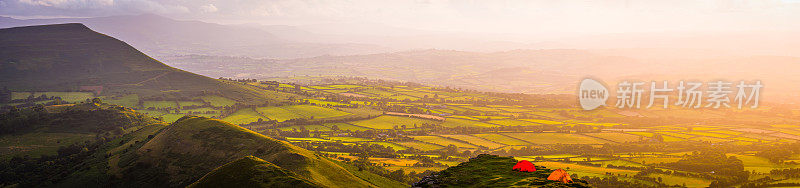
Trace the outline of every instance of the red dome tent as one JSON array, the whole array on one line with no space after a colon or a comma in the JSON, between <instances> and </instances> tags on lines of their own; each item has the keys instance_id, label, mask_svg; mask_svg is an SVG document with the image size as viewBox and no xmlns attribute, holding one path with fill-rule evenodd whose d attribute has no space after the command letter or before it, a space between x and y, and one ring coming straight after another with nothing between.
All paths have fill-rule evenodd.
<instances>
[{"instance_id":1,"label":"red dome tent","mask_svg":"<svg viewBox=\"0 0 800 188\"><path fill-rule=\"evenodd\" d=\"M516 170L522 172L531 172L536 171L536 169L534 165L530 162L526 160L521 160L514 166L513 166L512 170Z\"/></svg>"}]
</instances>

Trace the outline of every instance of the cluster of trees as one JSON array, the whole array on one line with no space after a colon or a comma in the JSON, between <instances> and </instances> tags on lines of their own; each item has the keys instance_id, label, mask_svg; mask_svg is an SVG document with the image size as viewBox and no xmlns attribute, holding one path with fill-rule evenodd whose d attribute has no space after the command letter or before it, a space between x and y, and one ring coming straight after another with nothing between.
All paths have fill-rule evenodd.
<instances>
[{"instance_id":1,"label":"cluster of trees","mask_svg":"<svg viewBox=\"0 0 800 188\"><path fill-rule=\"evenodd\" d=\"M348 161L346 163L357 167L359 171L366 171L404 183L411 184L418 181L426 176L434 173L434 171L428 170L418 173L412 171L407 174L401 169L395 170L393 171L383 168L383 166L371 162L365 157L360 157L356 160Z\"/></svg>"},{"instance_id":2,"label":"cluster of trees","mask_svg":"<svg viewBox=\"0 0 800 188\"><path fill-rule=\"evenodd\" d=\"M21 109L13 108L7 112L0 114L0 135L5 134L18 134L38 129L44 127L48 127L50 131L83 132L91 132L95 133L114 132L120 133L129 128L133 127L146 125L154 121L143 114L134 113L129 109L122 107L101 106L97 103L84 103L77 107L92 109L88 110L74 108L70 108L66 110L55 113L51 113L44 109L44 105L38 105L32 108L25 108ZM100 102L98 98L94 102Z\"/></svg>"},{"instance_id":3,"label":"cluster of trees","mask_svg":"<svg viewBox=\"0 0 800 188\"><path fill-rule=\"evenodd\" d=\"M800 178L800 168L789 168L787 169L775 169L771 170L769 174L772 175L780 176L788 178Z\"/></svg>"},{"instance_id":4,"label":"cluster of trees","mask_svg":"<svg viewBox=\"0 0 800 188\"><path fill-rule=\"evenodd\" d=\"M685 171L705 173L710 173L720 175L739 176L743 174L749 174L744 170L744 166L742 161L733 156L728 157L723 152L712 150L705 150L701 151L696 151L689 155L685 155L681 160L671 163L666 163L665 166Z\"/></svg>"},{"instance_id":5,"label":"cluster of trees","mask_svg":"<svg viewBox=\"0 0 800 188\"><path fill-rule=\"evenodd\" d=\"M36 158L28 156L19 157L19 156L12 157L10 160L0 161L0 176L0 185L9 185L18 184L19 187L32 187L51 186L55 183L65 179L77 168L80 168L84 161L92 156L108 139L99 139L94 141L85 143L79 143L59 148L57 155L47 155Z\"/></svg>"},{"instance_id":6,"label":"cluster of trees","mask_svg":"<svg viewBox=\"0 0 800 188\"><path fill-rule=\"evenodd\" d=\"M627 187L650 188L674 187L682 187L678 186L673 185L673 186L668 185L655 181L654 183L657 185L651 185L638 182L633 182L621 180L615 176L605 177L592 177L584 176L579 179L584 180L589 183L592 187L603 188L612 188Z\"/></svg>"},{"instance_id":7,"label":"cluster of trees","mask_svg":"<svg viewBox=\"0 0 800 188\"><path fill-rule=\"evenodd\" d=\"M786 160L790 158L792 155L800 153L800 143L788 143L786 144L781 144L766 148L760 151L755 154L756 156L765 158L769 160L774 163L782 163Z\"/></svg>"},{"instance_id":8,"label":"cluster of trees","mask_svg":"<svg viewBox=\"0 0 800 188\"><path fill-rule=\"evenodd\" d=\"M29 156L15 156L8 160L0 160L0 185L16 185L20 187L50 187L63 184L66 179L81 181L91 178L91 183L103 187L114 181L120 181L114 177L105 175L105 160L108 156L105 151L113 146L122 145L127 138L123 136L126 129L132 129L153 123L152 119L142 115L133 113L128 109L120 107L97 106L97 103L86 103L75 107L71 107L58 113L47 113L40 107L16 110L0 115L4 130L11 124L23 125L26 129L19 129L15 131L27 131L43 127L47 127L49 131L62 132L96 133L95 138L64 145L59 147L55 155ZM72 179L79 170L84 175L92 174L86 177ZM120 140L119 145L111 140ZM139 146L145 142L138 142ZM100 102L98 99L92 102Z\"/></svg>"},{"instance_id":9,"label":"cluster of trees","mask_svg":"<svg viewBox=\"0 0 800 188\"><path fill-rule=\"evenodd\" d=\"M724 152L717 150L703 150L698 152L696 151L689 155L684 156L682 159L676 162L663 164L664 166L682 171L695 172L706 174L711 179L717 179L712 183L711 187L725 187L742 183L747 181L750 173L746 171L745 172L743 162L734 156L727 157Z\"/></svg>"}]
</instances>

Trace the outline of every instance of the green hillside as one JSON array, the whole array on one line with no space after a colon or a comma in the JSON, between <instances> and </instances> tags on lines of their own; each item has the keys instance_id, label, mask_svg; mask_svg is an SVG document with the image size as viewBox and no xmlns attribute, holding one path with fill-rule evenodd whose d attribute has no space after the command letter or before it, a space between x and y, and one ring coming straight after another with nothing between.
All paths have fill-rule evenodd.
<instances>
[{"instance_id":1,"label":"green hillside","mask_svg":"<svg viewBox=\"0 0 800 188\"><path fill-rule=\"evenodd\" d=\"M128 148L136 147L163 128L166 124L127 108L97 103L84 103L82 104L16 109L0 114L0 146L1 150L0 167L0 185L18 185L22 187L35 187L50 186L73 187L87 185L112 185L122 183L132 183L116 178L115 172L118 167L109 165L109 161L116 161L122 158L130 158L132 154Z\"/></svg>"},{"instance_id":2,"label":"green hillside","mask_svg":"<svg viewBox=\"0 0 800 188\"><path fill-rule=\"evenodd\" d=\"M214 187L297 187L301 188L312 187L320 187L307 180L298 177L293 173L268 162L253 156L247 156L224 165L210 172L199 180L188 187L195 187L193 188Z\"/></svg>"},{"instance_id":3,"label":"green hillside","mask_svg":"<svg viewBox=\"0 0 800 188\"><path fill-rule=\"evenodd\" d=\"M220 120L193 116L185 116L166 128L152 139L137 150L139 156L136 162L160 170L167 174L170 186L185 186L200 178L207 172L230 161L247 156L252 155L295 173L304 178L323 186L332 187L368 187L370 184L360 179L327 159L312 152L287 143L270 138L243 128Z\"/></svg>"},{"instance_id":4,"label":"green hillside","mask_svg":"<svg viewBox=\"0 0 800 188\"><path fill-rule=\"evenodd\" d=\"M262 183L272 175L284 183L286 178L304 182L311 186L338 187L372 187L373 185L352 174L342 167L310 151L262 135L223 121L195 116L185 116L170 126L128 108L106 104L82 103L83 104L17 109L0 114L0 145L3 156L0 160L0 176L0 186L17 185L24 187L39 187L43 186L72 187L90 185L113 187L122 185L140 187L185 187L207 174L211 180L217 179L212 171L221 170L229 175L238 169L246 171L234 173L248 174ZM253 155L266 161L252 157L220 167L232 161ZM279 184L264 183L269 186Z\"/></svg>"},{"instance_id":5,"label":"green hillside","mask_svg":"<svg viewBox=\"0 0 800 188\"><path fill-rule=\"evenodd\" d=\"M535 172L522 172L510 170L518 161L511 157L502 157L494 155L482 154L465 162L451 167L425 178L413 186L418 187L589 187L585 181L573 179L575 182L567 184L555 181L547 180L547 178L553 170L542 166L537 166Z\"/></svg>"},{"instance_id":6,"label":"green hillside","mask_svg":"<svg viewBox=\"0 0 800 188\"><path fill-rule=\"evenodd\" d=\"M0 29L0 80L0 86L13 91L66 91L89 90L100 91L101 95L139 94L140 97L165 97L197 96L205 94L218 94L238 101L257 100L266 100L262 93L253 88L221 81L170 67L144 54L122 41L96 32L81 24L58 24Z\"/></svg>"}]
</instances>

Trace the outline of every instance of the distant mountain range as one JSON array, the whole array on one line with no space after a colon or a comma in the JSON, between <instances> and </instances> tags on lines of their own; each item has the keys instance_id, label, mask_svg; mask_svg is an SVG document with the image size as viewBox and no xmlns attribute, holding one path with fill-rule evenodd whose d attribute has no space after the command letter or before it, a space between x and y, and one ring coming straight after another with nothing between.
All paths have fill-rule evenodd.
<instances>
[{"instance_id":1,"label":"distant mountain range","mask_svg":"<svg viewBox=\"0 0 800 188\"><path fill-rule=\"evenodd\" d=\"M195 21L181 21L151 14L120 16L89 18L30 19L25 20L6 17L0 17L0 28L65 23L82 23L92 29L127 42L148 54L154 56L184 54L226 55L266 58L287 58L310 57L325 55L343 55L384 52L389 51L389 48L371 44L318 42L294 41L290 39L307 38L319 38L316 34L308 32L289 26L258 27L239 25L224 25ZM270 32L281 34L284 38L278 37ZM292 37L287 36L291 33Z\"/></svg>"},{"instance_id":2,"label":"distant mountain range","mask_svg":"<svg viewBox=\"0 0 800 188\"><path fill-rule=\"evenodd\" d=\"M481 52L492 52L522 49L622 49L671 51L673 55L702 51L707 55L771 55L788 56L800 52L800 38L796 37L793 31L772 31L766 30L695 33L667 32L659 33L621 33L581 35L576 34L558 37L529 34L504 34L433 31L397 27L376 23L334 23L303 25L222 24L185 20L177 20L152 14L86 18L18 19L7 17L0 17L0 28L61 23L82 23L97 31L122 40L152 56L181 55L242 56L252 58L286 59L325 56L358 55L415 50L436 49Z\"/></svg>"},{"instance_id":3,"label":"distant mountain range","mask_svg":"<svg viewBox=\"0 0 800 188\"><path fill-rule=\"evenodd\" d=\"M616 83L623 80L647 82L648 87L650 81L670 81L670 87L676 87L680 80L709 82L719 80L738 83L741 79L750 83L760 79L768 90L762 92L763 99L776 102L796 101L800 94L800 88L793 85L800 81L791 70L800 69L800 57L780 56L722 55L700 51L688 53L680 53L668 50L631 49L627 50L565 50L519 50L487 53L446 50L422 50L375 54L343 56L325 56L283 60L220 56L204 56L198 55L161 57L162 60L182 69L213 77L250 78L274 80L288 82L313 83L314 77L337 76L356 76L372 78L416 82L430 85L447 86L488 91L519 93L538 93L575 94L578 82L584 78L591 77L603 80L612 88L616 88Z\"/></svg>"}]
</instances>

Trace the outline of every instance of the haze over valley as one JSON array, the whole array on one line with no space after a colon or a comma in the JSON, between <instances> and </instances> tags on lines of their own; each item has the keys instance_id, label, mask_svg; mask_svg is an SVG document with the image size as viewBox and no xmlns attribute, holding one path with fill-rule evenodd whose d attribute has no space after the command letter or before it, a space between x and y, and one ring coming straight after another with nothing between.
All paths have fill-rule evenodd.
<instances>
[{"instance_id":1,"label":"haze over valley","mask_svg":"<svg viewBox=\"0 0 800 188\"><path fill-rule=\"evenodd\" d=\"M70 0L0 0L0 187L540 187L658 188L667 187L800 187L800 55L800 2L789 0L761 1L506 1L368 1L290 0L268 1Z\"/></svg>"}]
</instances>

